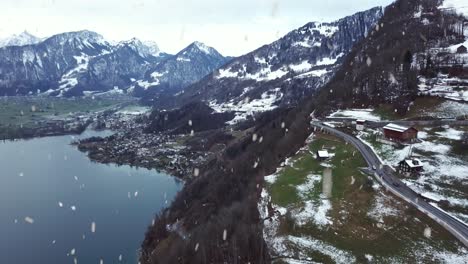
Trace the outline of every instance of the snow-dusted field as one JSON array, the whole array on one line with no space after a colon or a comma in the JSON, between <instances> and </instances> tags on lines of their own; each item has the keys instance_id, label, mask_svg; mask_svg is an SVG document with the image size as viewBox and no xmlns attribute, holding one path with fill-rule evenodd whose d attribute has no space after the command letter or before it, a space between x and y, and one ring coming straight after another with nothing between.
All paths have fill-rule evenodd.
<instances>
[{"instance_id":1,"label":"snow-dusted field","mask_svg":"<svg viewBox=\"0 0 468 264\"><path fill-rule=\"evenodd\" d=\"M344 110L339 110L331 114L329 117L334 118L344 118L357 119L361 119L371 121L380 121L381 119L379 116L374 113L374 109L348 109Z\"/></svg>"},{"instance_id":2,"label":"snow-dusted field","mask_svg":"<svg viewBox=\"0 0 468 264\"><path fill-rule=\"evenodd\" d=\"M452 205L468 210L468 196L462 189L468 187L468 160L464 157L453 152L454 144L459 144L464 131L456 128L445 127L440 131L435 131L428 129L419 132L419 137L421 142L399 148L389 145L384 144L374 145L374 149L379 155L385 163L396 168L398 163L409 155L411 147L413 155L421 160L424 166L424 171L418 176L406 177L403 181L414 190L426 197L436 201L447 200ZM372 145L371 139L368 137L378 131L367 131L360 133L359 137L368 143ZM459 218L468 223L468 215L457 211L448 210L452 215Z\"/></svg>"},{"instance_id":3,"label":"snow-dusted field","mask_svg":"<svg viewBox=\"0 0 468 264\"><path fill-rule=\"evenodd\" d=\"M358 175L349 169L350 164L344 166L346 173L339 173L340 162L335 159L327 161L314 161L303 157L315 154L308 146L325 147L335 152L335 157L345 162L351 156L356 154L348 145L336 143L333 138L311 136L306 142L311 145L303 147L294 157L288 158L274 174L266 176L258 206L261 218L264 222L263 236L273 256L279 257L283 263L321 263L323 257L335 263L361 263L363 255L369 263L420 263L430 259L437 263L460 263L468 257L468 252L460 246L453 247L455 241L439 240L438 234L445 232L442 228L428 219L421 219L415 215L404 201L399 200L375 182L369 187L364 187L367 177ZM346 185L333 190L335 196L326 196L326 175L322 170L333 170L333 186ZM382 243L395 246L391 254L385 253L376 245ZM317 162L322 169L312 166L309 173L304 174L303 166L311 162ZM439 131L441 135L456 138L458 132L447 129L447 131ZM283 199L289 199L286 193L297 192L298 198L285 203ZM426 143L421 143L423 149L429 149L435 146ZM293 180L301 174L302 181ZM347 193L341 196L335 191ZM362 248L356 250L356 245L362 245ZM446 150L442 143L436 143ZM450 247L443 243L452 243ZM354 244L350 247L347 243Z\"/></svg>"}]
</instances>

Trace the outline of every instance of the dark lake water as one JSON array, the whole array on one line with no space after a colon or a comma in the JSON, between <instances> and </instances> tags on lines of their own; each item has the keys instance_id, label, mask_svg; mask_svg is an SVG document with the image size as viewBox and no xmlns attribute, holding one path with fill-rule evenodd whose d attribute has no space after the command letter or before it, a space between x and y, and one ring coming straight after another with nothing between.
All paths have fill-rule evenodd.
<instances>
[{"instance_id":1,"label":"dark lake water","mask_svg":"<svg viewBox=\"0 0 468 264\"><path fill-rule=\"evenodd\" d=\"M82 153L69 143L74 139L70 136L61 136L0 143L0 263L23 264L38 263L75 263L74 257L78 263L99 263L102 258L104 263L137 263L138 250L148 227L157 212L168 206L175 195L181 188L183 183L168 175L159 172L122 166L100 164L92 162ZM78 138L109 134L109 132L88 132ZM93 221L95 225L95 232L92 232ZM121 254L122 261L118 262Z\"/></svg>"}]
</instances>

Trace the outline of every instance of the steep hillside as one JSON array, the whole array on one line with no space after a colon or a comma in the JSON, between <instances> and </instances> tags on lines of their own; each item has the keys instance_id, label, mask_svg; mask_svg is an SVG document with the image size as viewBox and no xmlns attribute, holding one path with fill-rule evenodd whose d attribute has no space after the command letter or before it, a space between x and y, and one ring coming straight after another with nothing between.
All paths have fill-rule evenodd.
<instances>
[{"instance_id":1,"label":"steep hillside","mask_svg":"<svg viewBox=\"0 0 468 264\"><path fill-rule=\"evenodd\" d=\"M365 37L368 31L382 15L382 9L378 7L339 20L331 23L322 23L312 22L300 28L289 33L279 40L264 46L250 53L235 59L197 83L186 89L183 94L176 97L176 106L194 100L203 100L219 111L253 112L271 109L279 105L294 105L301 99L326 83L355 43ZM175 106L156 101L155 106L169 107ZM237 119L245 119L245 114Z\"/></svg>"},{"instance_id":2,"label":"steep hillside","mask_svg":"<svg viewBox=\"0 0 468 264\"><path fill-rule=\"evenodd\" d=\"M343 66L320 94L319 103L323 106L320 111L335 107L358 107L377 106L381 104L388 104L392 105L396 113L403 114L407 111L415 97L420 93L418 77L435 77L440 80L440 73L456 72L459 67L456 62L448 64L438 63L444 56L458 56L442 53L443 49L465 40L462 29L466 19L452 12L441 7L442 1L434 0L425 0L423 1L399 1L385 9L385 14L378 25L374 27L367 38L356 45L344 61ZM461 73L466 71L462 65Z\"/></svg>"},{"instance_id":3,"label":"steep hillside","mask_svg":"<svg viewBox=\"0 0 468 264\"><path fill-rule=\"evenodd\" d=\"M143 78L137 81L132 85L132 89L135 94L142 97L146 100L167 98L163 96L171 96L179 92L191 84L201 79L219 67L226 63L229 59L224 57L213 48L199 42L194 42L175 55L170 57L162 62L151 67L145 74Z\"/></svg>"},{"instance_id":4,"label":"steep hillside","mask_svg":"<svg viewBox=\"0 0 468 264\"><path fill-rule=\"evenodd\" d=\"M305 144L306 138L310 135L309 116L312 111L323 112L339 106L377 104L381 102L405 102L417 94L416 72L412 68L412 55L420 51L424 51L427 44L440 40L457 41L461 38L453 29L453 23L446 22L456 18L449 14L442 14L438 8L439 2L430 0L418 0L412 1L398 0L385 9L384 15L365 40L361 41L353 48L351 53L343 58L344 63L330 83L316 96L306 97L292 109L280 109L257 121L256 125L243 137L232 142L217 160L200 169L200 174L187 184L177 197L172 206L158 217L154 225L150 227L142 246L142 255L140 259L142 263L170 263L176 260L180 263L267 263L271 262L263 237L262 230L263 222L255 207L259 197L264 176L273 173L280 164ZM415 17L421 6L431 14L432 22L426 25L424 19ZM386 69L391 69L394 77L390 77ZM386 86L373 86L377 82ZM372 86L368 80L373 80Z\"/></svg>"}]
</instances>

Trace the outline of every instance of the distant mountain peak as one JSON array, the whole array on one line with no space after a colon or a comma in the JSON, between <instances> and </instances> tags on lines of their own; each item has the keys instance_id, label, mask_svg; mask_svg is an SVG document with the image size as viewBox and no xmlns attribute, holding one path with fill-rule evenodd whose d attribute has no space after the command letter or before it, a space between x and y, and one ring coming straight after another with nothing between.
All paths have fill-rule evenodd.
<instances>
[{"instance_id":1,"label":"distant mountain peak","mask_svg":"<svg viewBox=\"0 0 468 264\"><path fill-rule=\"evenodd\" d=\"M125 41L122 41L117 44L118 47L126 46L130 48L136 52L142 57L145 58L149 56L153 56L156 57L160 56L161 51L155 41L142 41L137 38L134 37L129 40Z\"/></svg>"},{"instance_id":2,"label":"distant mountain peak","mask_svg":"<svg viewBox=\"0 0 468 264\"><path fill-rule=\"evenodd\" d=\"M1 47L12 46L23 46L28 45L35 44L41 41L41 39L33 35L27 31L26 30L17 35L15 34L9 37L0 40L0 49Z\"/></svg>"},{"instance_id":3,"label":"distant mountain peak","mask_svg":"<svg viewBox=\"0 0 468 264\"><path fill-rule=\"evenodd\" d=\"M215 49L201 42L197 41L195 41L189 45L177 54L178 55L187 55L187 53L192 54L200 53L203 54L211 56L222 57L222 55Z\"/></svg>"}]
</instances>

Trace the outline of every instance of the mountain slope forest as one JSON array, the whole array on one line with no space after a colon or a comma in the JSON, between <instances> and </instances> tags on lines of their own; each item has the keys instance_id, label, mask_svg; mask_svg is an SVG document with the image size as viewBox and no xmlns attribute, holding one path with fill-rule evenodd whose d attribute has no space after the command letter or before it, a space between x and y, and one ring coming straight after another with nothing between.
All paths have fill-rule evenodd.
<instances>
[{"instance_id":1,"label":"mountain slope forest","mask_svg":"<svg viewBox=\"0 0 468 264\"><path fill-rule=\"evenodd\" d=\"M185 188L180 192L171 206L158 216L154 225L149 228L142 246L142 254L140 259L141 263L270 263L271 259L262 234L262 221L256 208L263 181L263 177L274 172L286 158L295 153L304 143L311 131L309 125L311 112L322 116L332 109L351 106L367 107L382 104L390 104L398 113L403 114L418 95L418 76L432 74L440 70L430 62L433 58L422 59L415 55L424 55L432 47L449 45L462 39L459 28L465 21L455 14L438 9L440 1L434 0L418 0L412 1L398 0L384 9L384 14L376 26L369 31L366 38L356 44L347 56L343 58L343 66L339 68L329 82L315 93L305 98L294 107L283 107L264 113L257 117L255 125L245 131L244 136L231 141L225 151L215 160L195 172L197 176L187 182ZM252 140L259 137L263 140Z\"/></svg>"}]
</instances>

